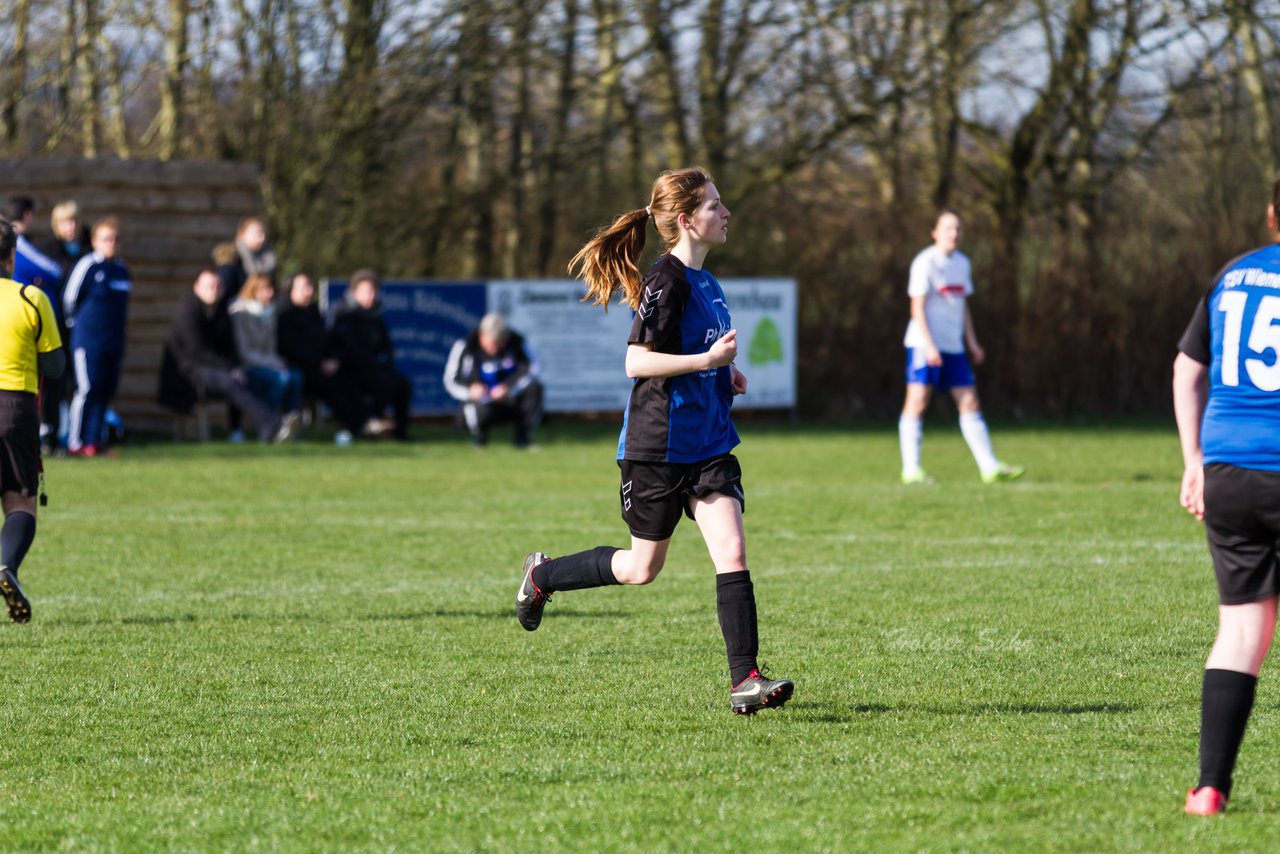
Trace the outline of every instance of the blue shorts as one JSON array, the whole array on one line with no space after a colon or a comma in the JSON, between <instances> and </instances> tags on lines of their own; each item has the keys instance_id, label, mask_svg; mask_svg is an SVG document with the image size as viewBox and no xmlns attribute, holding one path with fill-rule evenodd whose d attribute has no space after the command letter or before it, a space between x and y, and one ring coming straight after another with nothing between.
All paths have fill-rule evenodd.
<instances>
[{"instance_id":1,"label":"blue shorts","mask_svg":"<svg viewBox=\"0 0 1280 854\"><path fill-rule=\"evenodd\" d=\"M934 387L941 391L974 386L975 380L966 353L941 353L942 366L931 366L927 364L924 348L907 347L906 380L908 384L915 383Z\"/></svg>"}]
</instances>

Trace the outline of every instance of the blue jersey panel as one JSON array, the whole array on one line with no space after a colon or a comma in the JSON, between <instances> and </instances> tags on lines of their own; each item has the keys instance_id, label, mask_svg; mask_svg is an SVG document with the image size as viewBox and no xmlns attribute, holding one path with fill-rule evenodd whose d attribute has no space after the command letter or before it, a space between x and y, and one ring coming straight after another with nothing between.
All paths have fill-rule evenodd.
<instances>
[{"instance_id":1,"label":"blue jersey panel","mask_svg":"<svg viewBox=\"0 0 1280 854\"><path fill-rule=\"evenodd\" d=\"M728 452L740 442L730 418L732 399L731 369L724 367L673 377L670 387L670 426L668 438L668 459L673 462L695 462ZM704 353L733 326L722 288L717 280L704 270L686 269L691 291L680 325L683 352L687 354Z\"/></svg>"},{"instance_id":2,"label":"blue jersey panel","mask_svg":"<svg viewBox=\"0 0 1280 854\"><path fill-rule=\"evenodd\" d=\"M1211 345L1210 392L1202 426L1202 442L1205 464L1220 462L1251 469L1280 471L1280 246L1270 246L1240 258L1220 276L1207 302Z\"/></svg>"}]
</instances>

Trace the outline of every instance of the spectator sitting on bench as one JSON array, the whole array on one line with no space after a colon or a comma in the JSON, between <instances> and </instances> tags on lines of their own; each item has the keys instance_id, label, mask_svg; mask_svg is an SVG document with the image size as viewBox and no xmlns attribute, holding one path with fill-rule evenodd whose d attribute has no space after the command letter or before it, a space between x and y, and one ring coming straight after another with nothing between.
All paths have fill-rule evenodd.
<instances>
[{"instance_id":1,"label":"spectator sitting on bench","mask_svg":"<svg viewBox=\"0 0 1280 854\"><path fill-rule=\"evenodd\" d=\"M276 308L273 301L275 291L271 280L267 275L249 274L238 297L230 304L229 313L234 340L241 366L247 377L250 389L283 419L283 432L287 438L292 432L299 419L302 391L302 377L299 372L288 367L279 354L277 341Z\"/></svg>"},{"instance_id":2,"label":"spectator sitting on bench","mask_svg":"<svg viewBox=\"0 0 1280 854\"><path fill-rule=\"evenodd\" d=\"M388 405L394 409L394 437L401 441L407 441L412 390L410 380L395 368L393 342L379 305L379 281L374 271L363 269L353 274L346 297L335 319L332 334L335 353L340 363L340 373L356 387L362 389L372 413L379 416Z\"/></svg>"},{"instance_id":3,"label":"spectator sitting on bench","mask_svg":"<svg viewBox=\"0 0 1280 854\"><path fill-rule=\"evenodd\" d=\"M478 446L487 444L490 425L501 420L510 420L516 423L514 442L517 447L524 448L533 444L534 433L542 418L543 388L537 377L538 367L530 354L522 336L509 328L505 317L497 312L483 316L477 329L454 345L447 360L444 378L446 390L461 403L460 418Z\"/></svg>"},{"instance_id":4,"label":"spectator sitting on bench","mask_svg":"<svg viewBox=\"0 0 1280 854\"><path fill-rule=\"evenodd\" d=\"M160 403L179 411L188 411L203 393L217 394L249 414L258 428L258 437L264 441L284 439L281 418L250 390L247 376L238 363L230 321L221 299L221 285L218 275L212 269L204 269L197 277L190 294L176 312L165 347L165 361L177 369L176 376L162 374ZM184 389L174 380L184 380L190 384Z\"/></svg>"},{"instance_id":5,"label":"spectator sitting on bench","mask_svg":"<svg viewBox=\"0 0 1280 854\"><path fill-rule=\"evenodd\" d=\"M351 372L342 372L320 310L314 301L315 287L311 277L304 273L297 273L290 280L285 301L277 314L277 343L280 354L288 365L302 374L304 393L320 400L333 411L341 425L335 436L335 443L345 446L362 433L369 418L359 387L354 385Z\"/></svg>"}]
</instances>

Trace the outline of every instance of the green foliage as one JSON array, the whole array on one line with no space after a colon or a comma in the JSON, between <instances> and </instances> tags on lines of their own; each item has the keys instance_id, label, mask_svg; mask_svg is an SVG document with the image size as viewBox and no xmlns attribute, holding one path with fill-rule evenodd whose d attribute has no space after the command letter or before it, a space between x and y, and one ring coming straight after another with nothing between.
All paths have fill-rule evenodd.
<instances>
[{"instance_id":1,"label":"green foliage","mask_svg":"<svg viewBox=\"0 0 1280 854\"><path fill-rule=\"evenodd\" d=\"M22 575L36 611L31 625L1 627L8 671L0 728L0 829L7 850L719 850L751 844L778 850L1269 850L1280 832L1275 684L1263 680L1228 817L1209 821L1180 815L1183 790L1195 780L1200 670L1214 630L1215 597L1200 527L1176 507L1178 451L1171 428L995 429L997 450L1030 470L1017 484L982 486L957 430L931 421L924 457L936 486L898 486L896 438L889 430L799 429L742 424L749 551L760 606L763 660L799 686L789 708L744 720L730 715L711 568L693 523L681 523L664 574L653 586L558 593L538 633L521 632L511 614L518 565L528 549L557 553L625 540L616 505L615 428L553 424L537 454L496 445L481 453L443 432L415 446L129 447L119 460L50 461L51 502Z\"/></svg>"}]
</instances>

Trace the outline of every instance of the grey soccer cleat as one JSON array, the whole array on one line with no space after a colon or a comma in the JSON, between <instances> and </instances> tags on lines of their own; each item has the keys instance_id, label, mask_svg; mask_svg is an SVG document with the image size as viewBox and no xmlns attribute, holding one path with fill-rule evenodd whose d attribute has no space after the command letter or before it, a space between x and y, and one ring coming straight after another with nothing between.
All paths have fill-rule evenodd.
<instances>
[{"instance_id":1,"label":"grey soccer cleat","mask_svg":"<svg viewBox=\"0 0 1280 854\"><path fill-rule=\"evenodd\" d=\"M760 674L759 670L752 670L748 677L736 686L731 688L731 708L734 714L751 715L765 707L780 708L789 700L794 691L794 683L788 680L774 680L766 678Z\"/></svg>"},{"instance_id":2,"label":"grey soccer cleat","mask_svg":"<svg viewBox=\"0 0 1280 854\"><path fill-rule=\"evenodd\" d=\"M31 612L30 604L19 583L16 575L7 567L0 566L0 595L3 595L11 622L20 623L30 622Z\"/></svg>"},{"instance_id":3,"label":"grey soccer cleat","mask_svg":"<svg viewBox=\"0 0 1280 854\"><path fill-rule=\"evenodd\" d=\"M533 631L538 628L546 602L550 601L550 594L542 592L532 580L532 570L549 559L546 554L539 552L528 553L524 561L522 580L516 596L516 614L518 622L526 631Z\"/></svg>"}]
</instances>

